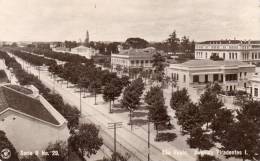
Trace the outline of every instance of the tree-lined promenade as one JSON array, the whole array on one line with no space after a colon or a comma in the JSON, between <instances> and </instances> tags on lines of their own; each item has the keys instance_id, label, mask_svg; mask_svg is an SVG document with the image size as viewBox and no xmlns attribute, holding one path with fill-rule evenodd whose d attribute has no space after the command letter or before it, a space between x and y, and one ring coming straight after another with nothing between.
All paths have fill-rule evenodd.
<instances>
[{"instance_id":1,"label":"tree-lined promenade","mask_svg":"<svg viewBox=\"0 0 260 161\"><path fill-rule=\"evenodd\" d=\"M240 110L235 111L227 110L219 99L219 95L222 91L220 86L214 84L205 88L205 93L201 95L200 99L198 104L192 103L186 90L182 90L172 93L171 106L175 113L175 117L182 128L181 130L183 135L189 135L187 142L190 146L190 148L195 148L199 150L207 150L219 148L219 150L228 151L236 150L241 151L241 155L225 155L228 157L234 157L244 159L257 159L259 156L259 122L259 108L254 108L259 106L259 102L251 100L247 96L243 97L243 101L238 102L240 106ZM121 94L122 98L121 103L122 107L128 110L130 114L130 119L129 123L131 124L131 118L133 111L139 108L145 85L141 77L129 82L129 78L125 77L119 78L116 74L96 67L91 62L78 64L70 62L68 62L62 65L53 64L49 66L49 70L52 74L57 76L68 82L75 84L80 88L86 89L95 95L99 93L103 94L103 100L110 103L108 112L112 112L111 105ZM158 129L158 124L167 127L170 123L171 118L167 112L167 107L165 107L164 97L161 86L151 88L145 95L145 102L148 106L149 112L149 120L154 123L156 129ZM159 64L155 66L156 71L160 76L161 66L163 69L161 58L153 64ZM199 156L199 160L214 160L217 158L210 156ZM39 57L35 55L30 54L26 57L37 57ZM18 51L15 55L19 56L22 52L18 55ZM240 141L239 145L235 143ZM217 143L223 146L217 146ZM240 132L237 128L242 129ZM30 58L26 59L30 62ZM160 136L156 139L160 140ZM242 140L248 140L242 142Z\"/></svg>"},{"instance_id":2,"label":"tree-lined promenade","mask_svg":"<svg viewBox=\"0 0 260 161\"><path fill-rule=\"evenodd\" d=\"M79 118L80 114L77 108L65 103L60 95L55 93L52 93L51 90L44 85L42 83L37 77L24 71L21 65L13 58L9 56L6 52L0 51L0 59L4 59L7 67L12 70L21 85L34 85L39 91L55 109L63 115L68 121L68 127L70 131L70 135L71 135L68 139L68 144L61 142L57 142L55 147L51 149L47 148L47 152L51 154L46 158L46 161L57 159L62 161L66 161L70 158L69 153L76 153L83 160L85 160L85 157L95 154L100 148L103 143L102 139L98 135L99 131L97 127L93 124L85 124L79 125ZM39 160L36 156L22 158L22 160ZM56 156L52 156L52 151L56 150L63 155ZM89 142L83 141L90 139L88 138L92 138L91 141L93 142ZM33 62L38 62L38 59L33 59ZM64 151L71 151L66 153L64 155ZM94 131L96 133L91 133ZM85 132L88 131L88 133Z\"/></svg>"},{"instance_id":3,"label":"tree-lined promenade","mask_svg":"<svg viewBox=\"0 0 260 161\"><path fill-rule=\"evenodd\" d=\"M121 139L119 136L119 140L127 149L130 148L130 151L134 150L137 156L143 158L141 157L146 157L145 152L143 152L147 150L147 143L145 135L140 136L133 133L125 127L120 133ZM99 115L100 111L99 109L95 109L97 106L96 107L87 103L87 107L86 104L86 100L85 102L83 98L82 102L82 106L84 106L83 112L84 112L83 116L86 117L94 112L96 117L99 118L104 117L104 118L97 120L93 122L97 123L102 126L102 131L106 131L106 127L103 127L104 122L110 122L107 120L111 120L110 117L103 115L105 114ZM78 93L77 91L76 95L73 91L74 94L66 92L66 91L71 89L71 83L68 84L70 84L70 88L66 88L65 86L61 87L59 86L55 87L55 91L58 92L63 95L67 102L78 105L78 100L80 99L74 99L77 97ZM151 160L158 158L155 160L160 160L164 158L167 160L166 157L170 160L174 159L170 156L162 156L161 152L160 151L157 147L159 144L155 146L153 144L155 143L151 144L151 151L153 151L152 157ZM50 79L49 75L46 75L46 71L42 73L41 81L43 81L50 88L52 87L53 81L51 80ZM135 146L130 146L129 144L136 144L132 142L130 143L129 143L129 139L125 140L126 138L124 137L131 138L136 138L134 139L139 141L138 142L142 144L142 148L134 145ZM129 84L128 79L123 78L119 78L122 79L122 84L128 85ZM32 68L31 69L30 71L36 75L38 75L38 73L36 69ZM88 119L92 120L96 118L94 117L88 117ZM101 113L107 112L108 114L108 111L104 111ZM86 108L87 110L88 113L86 113ZM16 58L17 59L20 61L20 59ZM143 131L142 133L146 131L140 130ZM158 147L162 148L161 146ZM23 61L20 62L23 63ZM124 108L124 106L121 107ZM102 91L104 90L103 88ZM110 116L113 117L115 116ZM101 124L99 123L102 122Z\"/></svg>"}]
</instances>

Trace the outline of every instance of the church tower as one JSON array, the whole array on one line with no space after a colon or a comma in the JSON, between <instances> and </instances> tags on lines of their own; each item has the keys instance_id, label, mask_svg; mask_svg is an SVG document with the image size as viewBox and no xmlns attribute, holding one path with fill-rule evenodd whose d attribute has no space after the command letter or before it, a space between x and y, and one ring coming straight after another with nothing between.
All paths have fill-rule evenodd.
<instances>
[{"instance_id":1,"label":"church tower","mask_svg":"<svg viewBox=\"0 0 260 161\"><path fill-rule=\"evenodd\" d=\"M89 33L87 29L86 34L85 43L86 47L89 43Z\"/></svg>"}]
</instances>

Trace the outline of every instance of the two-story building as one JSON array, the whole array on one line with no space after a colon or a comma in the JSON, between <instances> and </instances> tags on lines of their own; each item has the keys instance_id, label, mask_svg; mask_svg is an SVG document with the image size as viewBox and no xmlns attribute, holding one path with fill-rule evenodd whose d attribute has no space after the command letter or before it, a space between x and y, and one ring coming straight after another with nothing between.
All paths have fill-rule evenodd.
<instances>
[{"instance_id":1,"label":"two-story building","mask_svg":"<svg viewBox=\"0 0 260 161\"><path fill-rule=\"evenodd\" d=\"M260 100L260 67L256 67L256 69L255 73L251 79L250 80L250 90L247 92L250 93L253 98L253 99L258 100Z\"/></svg>"},{"instance_id":2,"label":"two-story building","mask_svg":"<svg viewBox=\"0 0 260 161\"><path fill-rule=\"evenodd\" d=\"M253 75L255 71L255 65L249 64L245 62L237 61L224 61L202 60L192 60L179 64L170 64L166 69L166 75L173 79L176 79L178 88L185 88L189 90L194 90L198 93L204 90L207 84L211 82L216 82L220 84L225 91L230 91L239 89L246 90L249 86L249 80Z\"/></svg>"},{"instance_id":3,"label":"two-story building","mask_svg":"<svg viewBox=\"0 0 260 161\"><path fill-rule=\"evenodd\" d=\"M195 44L195 59L210 59L211 56L218 56L218 57L223 59L224 60L241 61L254 62L260 62L260 41L251 41L231 40L217 40L215 41L206 41L198 43Z\"/></svg>"},{"instance_id":4,"label":"two-story building","mask_svg":"<svg viewBox=\"0 0 260 161\"><path fill-rule=\"evenodd\" d=\"M113 70L117 70L117 68L125 69L128 70L131 68L138 68L151 69L152 67L153 55L156 54L156 49L152 47L147 47L149 48L141 49L135 49L131 48L126 50L122 50L117 54L111 54L111 66Z\"/></svg>"}]
</instances>

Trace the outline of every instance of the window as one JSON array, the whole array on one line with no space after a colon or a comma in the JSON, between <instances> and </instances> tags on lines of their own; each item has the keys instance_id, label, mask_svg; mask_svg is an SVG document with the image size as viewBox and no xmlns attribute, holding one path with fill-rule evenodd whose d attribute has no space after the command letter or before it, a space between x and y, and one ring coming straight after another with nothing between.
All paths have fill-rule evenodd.
<instances>
[{"instance_id":1,"label":"window","mask_svg":"<svg viewBox=\"0 0 260 161\"><path fill-rule=\"evenodd\" d=\"M205 75L205 83L209 82L208 81L208 75Z\"/></svg>"},{"instance_id":2,"label":"window","mask_svg":"<svg viewBox=\"0 0 260 161\"><path fill-rule=\"evenodd\" d=\"M145 63L143 62L145 61L141 60L141 64Z\"/></svg>"},{"instance_id":3,"label":"window","mask_svg":"<svg viewBox=\"0 0 260 161\"><path fill-rule=\"evenodd\" d=\"M254 88L254 96L257 97L258 97L258 88Z\"/></svg>"},{"instance_id":4,"label":"window","mask_svg":"<svg viewBox=\"0 0 260 161\"><path fill-rule=\"evenodd\" d=\"M196 83L197 82L198 84L199 80L199 76L198 75L194 75L193 78L193 82Z\"/></svg>"},{"instance_id":5,"label":"window","mask_svg":"<svg viewBox=\"0 0 260 161\"><path fill-rule=\"evenodd\" d=\"M247 76L247 72L244 72L244 76L246 77Z\"/></svg>"},{"instance_id":6,"label":"window","mask_svg":"<svg viewBox=\"0 0 260 161\"><path fill-rule=\"evenodd\" d=\"M179 74L177 72L176 76L177 74L176 80L179 80Z\"/></svg>"},{"instance_id":7,"label":"window","mask_svg":"<svg viewBox=\"0 0 260 161\"><path fill-rule=\"evenodd\" d=\"M225 59L225 53L223 53L223 59Z\"/></svg>"},{"instance_id":8,"label":"window","mask_svg":"<svg viewBox=\"0 0 260 161\"><path fill-rule=\"evenodd\" d=\"M131 64L134 64L134 61L132 59Z\"/></svg>"},{"instance_id":9,"label":"window","mask_svg":"<svg viewBox=\"0 0 260 161\"><path fill-rule=\"evenodd\" d=\"M242 72L240 72L240 79L242 76Z\"/></svg>"},{"instance_id":10,"label":"window","mask_svg":"<svg viewBox=\"0 0 260 161\"><path fill-rule=\"evenodd\" d=\"M145 63L148 64L150 62L147 60L145 60Z\"/></svg>"},{"instance_id":11,"label":"window","mask_svg":"<svg viewBox=\"0 0 260 161\"><path fill-rule=\"evenodd\" d=\"M186 75L183 75L183 82L186 82Z\"/></svg>"},{"instance_id":12,"label":"window","mask_svg":"<svg viewBox=\"0 0 260 161\"><path fill-rule=\"evenodd\" d=\"M214 74L213 77L213 81L218 81L218 74Z\"/></svg>"},{"instance_id":13,"label":"window","mask_svg":"<svg viewBox=\"0 0 260 161\"><path fill-rule=\"evenodd\" d=\"M139 64L139 60L136 60L136 64Z\"/></svg>"}]
</instances>

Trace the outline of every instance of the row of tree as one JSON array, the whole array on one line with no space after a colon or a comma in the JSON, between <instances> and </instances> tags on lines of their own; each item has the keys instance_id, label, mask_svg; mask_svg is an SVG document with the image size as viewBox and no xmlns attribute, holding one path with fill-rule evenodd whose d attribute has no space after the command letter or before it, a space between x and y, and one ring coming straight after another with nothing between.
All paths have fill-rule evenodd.
<instances>
[{"instance_id":1,"label":"row of tree","mask_svg":"<svg viewBox=\"0 0 260 161\"><path fill-rule=\"evenodd\" d=\"M10 57L7 53L0 51L0 58L5 60L5 64L6 64L8 68L12 68L14 73L21 85L26 85L31 84L35 86L43 95L51 105L65 117L68 121L68 127L70 130L70 136L68 140L68 144L65 142L58 141L57 143L51 144L47 147L47 151L50 154L44 159L47 161L54 161L52 160L61 161L67 161L70 153L75 153L79 155L81 160L85 160L85 156L89 156L96 153L100 148L103 143L102 139L99 135L99 129L93 124L83 124L79 126L79 112L76 107L73 107L69 105L64 103L62 97L57 94L51 93L49 89L44 86L38 79L38 78L32 75L27 73L23 70L21 66L15 59ZM23 161L39 160L37 156L33 155L28 158L22 158ZM58 152L59 155L53 155L54 150ZM15 149L11 147L12 151ZM0 137L2 136L0 133ZM8 145L7 144L2 145Z\"/></svg>"},{"instance_id":2,"label":"row of tree","mask_svg":"<svg viewBox=\"0 0 260 161\"><path fill-rule=\"evenodd\" d=\"M149 121L154 123L155 128L157 131L157 135L158 133L158 125L162 125L165 127L169 125L170 125L170 117L167 112L167 106L165 106L165 101L163 93L163 90L158 86L153 86L155 87L151 87L149 91L146 93L145 98L145 102L147 103L149 111L149 116L148 114L149 120Z\"/></svg>"},{"instance_id":3,"label":"row of tree","mask_svg":"<svg viewBox=\"0 0 260 161\"><path fill-rule=\"evenodd\" d=\"M208 150L213 147L216 143L220 143L222 147L217 147L221 150L226 151L239 151L241 154L227 154L226 157L235 157L240 158L243 160L247 159L251 160L255 160L259 159L260 131L260 123L260 102L247 99L247 101L240 102L240 109L233 111L225 108L219 97L219 93L221 93L221 87L217 84L209 85L201 96L198 104L192 103L185 89L173 93L171 101L171 106L176 112L175 116L178 120L178 124L182 127L182 132L189 135L187 142L191 148L197 148L200 150ZM209 160L214 160L214 157L205 156ZM202 161L204 156L199 156Z\"/></svg>"},{"instance_id":4,"label":"row of tree","mask_svg":"<svg viewBox=\"0 0 260 161\"><path fill-rule=\"evenodd\" d=\"M0 51L0 58L5 60L6 65L9 69L12 68L13 72L21 85L34 85L48 102L58 111L68 120L68 127L69 129L73 129L77 127L78 126L79 116L79 112L76 107L73 107L67 104L65 104L61 96L57 94L50 91L50 89L46 88L38 78L31 74L26 73L22 68L22 67L15 59L15 58L10 57L6 52Z\"/></svg>"}]
</instances>

